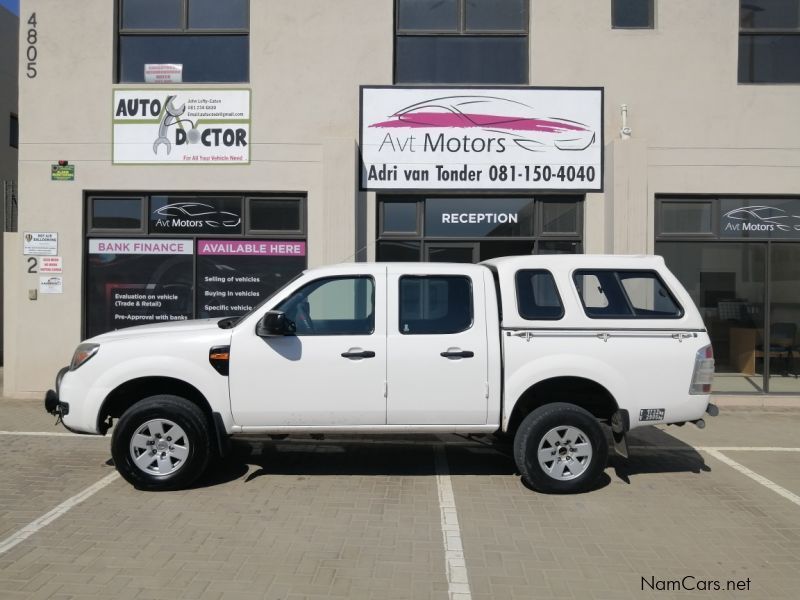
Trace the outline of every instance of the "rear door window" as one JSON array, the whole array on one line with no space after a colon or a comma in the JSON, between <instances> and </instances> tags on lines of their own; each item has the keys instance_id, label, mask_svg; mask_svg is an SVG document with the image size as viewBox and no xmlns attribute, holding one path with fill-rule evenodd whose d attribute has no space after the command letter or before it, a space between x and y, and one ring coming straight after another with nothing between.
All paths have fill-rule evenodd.
<instances>
[{"instance_id":1,"label":"rear door window","mask_svg":"<svg viewBox=\"0 0 800 600\"><path fill-rule=\"evenodd\" d=\"M471 328L473 320L472 288L470 278L462 276L402 276L399 281L399 332L404 335L425 334L451 334L461 332Z\"/></svg>"},{"instance_id":2,"label":"rear door window","mask_svg":"<svg viewBox=\"0 0 800 600\"><path fill-rule=\"evenodd\" d=\"M587 316L591 318L633 318L654 319L679 318L683 315L683 311L658 274L652 271L626 270L577 270L573 278Z\"/></svg>"},{"instance_id":3,"label":"rear door window","mask_svg":"<svg viewBox=\"0 0 800 600\"><path fill-rule=\"evenodd\" d=\"M515 276L518 311L521 317L527 320L557 320L562 318L564 314L563 305L554 278L548 270L519 270Z\"/></svg>"}]
</instances>

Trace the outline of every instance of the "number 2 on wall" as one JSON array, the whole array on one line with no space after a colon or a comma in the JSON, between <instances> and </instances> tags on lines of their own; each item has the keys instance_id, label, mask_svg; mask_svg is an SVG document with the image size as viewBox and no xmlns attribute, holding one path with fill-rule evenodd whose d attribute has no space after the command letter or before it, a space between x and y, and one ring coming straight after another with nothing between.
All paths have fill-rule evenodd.
<instances>
[{"instance_id":1,"label":"number 2 on wall","mask_svg":"<svg viewBox=\"0 0 800 600\"><path fill-rule=\"evenodd\" d=\"M29 266L27 272L31 274L35 274L38 273L38 260L34 257L28 257L27 260Z\"/></svg>"}]
</instances>

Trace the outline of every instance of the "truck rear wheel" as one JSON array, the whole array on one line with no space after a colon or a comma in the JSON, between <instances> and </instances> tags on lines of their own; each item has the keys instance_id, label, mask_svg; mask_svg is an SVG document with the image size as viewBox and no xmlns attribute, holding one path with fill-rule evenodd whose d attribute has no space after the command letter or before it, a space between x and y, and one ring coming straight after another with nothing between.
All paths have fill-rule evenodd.
<instances>
[{"instance_id":1,"label":"truck rear wheel","mask_svg":"<svg viewBox=\"0 0 800 600\"><path fill-rule=\"evenodd\" d=\"M184 488L192 484L205 470L209 460L211 438L206 417L198 406L183 398L171 395L157 395L141 400L125 411L114 429L112 437L112 455L117 469L125 479L139 489L153 491L172 490Z\"/></svg>"},{"instance_id":2,"label":"truck rear wheel","mask_svg":"<svg viewBox=\"0 0 800 600\"><path fill-rule=\"evenodd\" d=\"M566 403L552 403L538 408L527 415L518 428L514 442L514 458L523 479L535 490L548 493L576 493L589 490L607 466L608 446L603 430L593 415L581 407Z\"/></svg>"}]
</instances>

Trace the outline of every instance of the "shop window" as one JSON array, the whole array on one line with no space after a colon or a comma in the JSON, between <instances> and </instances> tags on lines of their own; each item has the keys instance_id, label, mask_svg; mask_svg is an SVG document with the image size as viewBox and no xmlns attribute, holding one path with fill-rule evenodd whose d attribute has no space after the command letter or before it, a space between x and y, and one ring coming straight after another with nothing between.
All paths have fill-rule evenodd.
<instances>
[{"instance_id":1,"label":"shop window","mask_svg":"<svg viewBox=\"0 0 800 600\"><path fill-rule=\"evenodd\" d=\"M419 231L418 222L418 202L414 201L398 201L394 202L381 204L382 209L381 232L385 234L415 234Z\"/></svg>"},{"instance_id":2,"label":"shop window","mask_svg":"<svg viewBox=\"0 0 800 600\"><path fill-rule=\"evenodd\" d=\"M118 197L105 198L101 197L91 197L89 205L90 213L89 217L90 231L113 231L117 230L128 232L144 232L143 199L139 197L132 198Z\"/></svg>"},{"instance_id":3,"label":"shop window","mask_svg":"<svg viewBox=\"0 0 800 600\"><path fill-rule=\"evenodd\" d=\"M395 83L494 84L524 84L528 82L528 0L396 0Z\"/></svg>"},{"instance_id":4,"label":"shop window","mask_svg":"<svg viewBox=\"0 0 800 600\"><path fill-rule=\"evenodd\" d=\"M283 311L288 319L295 323L297 335L371 335L374 331L374 280L368 276L320 278L304 286L280 304L277 309Z\"/></svg>"},{"instance_id":5,"label":"shop window","mask_svg":"<svg viewBox=\"0 0 800 600\"><path fill-rule=\"evenodd\" d=\"M256 233L286 232L302 233L304 220L303 213L303 204L300 198L250 198L248 202L249 231Z\"/></svg>"},{"instance_id":6,"label":"shop window","mask_svg":"<svg viewBox=\"0 0 800 600\"><path fill-rule=\"evenodd\" d=\"M421 261L476 262L503 256L541 254L573 254L581 252L583 197L578 195L497 197L473 196L420 198L416 197L386 195L379 197L378 210L376 256L378 261Z\"/></svg>"},{"instance_id":7,"label":"shop window","mask_svg":"<svg viewBox=\"0 0 800 600\"><path fill-rule=\"evenodd\" d=\"M738 82L743 83L800 83L800 61L796 60L800 53L800 0L740 0L739 62L738 67Z\"/></svg>"},{"instance_id":8,"label":"shop window","mask_svg":"<svg viewBox=\"0 0 800 600\"><path fill-rule=\"evenodd\" d=\"M190 319L193 315L193 262L191 241L175 244L169 241L143 244L141 239L90 240L86 278L87 292L86 338L111 330L137 325Z\"/></svg>"},{"instance_id":9,"label":"shop window","mask_svg":"<svg viewBox=\"0 0 800 600\"><path fill-rule=\"evenodd\" d=\"M421 262L421 243L417 241L401 241L387 240L379 243L377 249L377 260L380 262Z\"/></svg>"},{"instance_id":10,"label":"shop window","mask_svg":"<svg viewBox=\"0 0 800 600\"><path fill-rule=\"evenodd\" d=\"M712 234L712 202L708 200L674 200L660 202L659 221L659 229L662 234L667 235L677 234L682 235L689 234L708 235Z\"/></svg>"},{"instance_id":11,"label":"shop window","mask_svg":"<svg viewBox=\"0 0 800 600\"><path fill-rule=\"evenodd\" d=\"M654 4L655 0L612 0L612 27L624 29L650 29L654 28L654 15L655 9Z\"/></svg>"},{"instance_id":12,"label":"shop window","mask_svg":"<svg viewBox=\"0 0 800 600\"><path fill-rule=\"evenodd\" d=\"M129 326L194 318L218 318L245 314L306 268L304 198L245 197L232 194L164 194L120 195L106 194L89 197L87 201L87 239L85 318L87 336ZM274 202L265 213L258 210L260 232L244 226L242 212L246 203L262 206ZM294 218L287 217L286 212L293 212Z\"/></svg>"},{"instance_id":13,"label":"shop window","mask_svg":"<svg viewBox=\"0 0 800 600\"><path fill-rule=\"evenodd\" d=\"M573 278L586 314L589 318L655 318L660 319L681 317L683 312L666 287L655 272L643 271L577 270Z\"/></svg>"},{"instance_id":14,"label":"shop window","mask_svg":"<svg viewBox=\"0 0 800 600\"><path fill-rule=\"evenodd\" d=\"M578 204L574 202L567 202L562 199L553 199L540 201L541 211L540 219L542 234L546 235L550 234L563 235L577 235L579 230L579 215Z\"/></svg>"},{"instance_id":15,"label":"shop window","mask_svg":"<svg viewBox=\"0 0 800 600\"><path fill-rule=\"evenodd\" d=\"M217 0L119 0L118 81L122 83L145 82L145 64L176 64L181 66L181 82L247 82L249 78L249 0L228 0L224 2Z\"/></svg>"},{"instance_id":16,"label":"shop window","mask_svg":"<svg viewBox=\"0 0 800 600\"><path fill-rule=\"evenodd\" d=\"M19 125L18 116L15 114L11 114L9 121L9 145L13 148L18 148L19 144Z\"/></svg>"},{"instance_id":17,"label":"shop window","mask_svg":"<svg viewBox=\"0 0 800 600\"><path fill-rule=\"evenodd\" d=\"M402 276L399 282L399 332L404 335L427 334L453 334L470 329L473 320L472 291L470 279L462 276Z\"/></svg>"},{"instance_id":18,"label":"shop window","mask_svg":"<svg viewBox=\"0 0 800 600\"><path fill-rule=\"evenodd\" d=\"M556 320L563 317L564 309L552 274L545 270L521 270L516 273L515 277L518 311L523 318L529 320Z\"/></svg>"}]
</instances>

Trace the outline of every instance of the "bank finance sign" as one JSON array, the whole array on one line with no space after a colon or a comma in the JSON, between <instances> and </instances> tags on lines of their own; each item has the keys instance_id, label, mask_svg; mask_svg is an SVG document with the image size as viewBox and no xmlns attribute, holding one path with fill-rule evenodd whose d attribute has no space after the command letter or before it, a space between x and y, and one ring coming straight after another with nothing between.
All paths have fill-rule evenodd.
<instances>
[{"instance_id":1,"label":"bank finance sign","mask_svg":"<svg viewBox=\"0 0 800 600\"><path fill-rule=\"evenodd\" d=\"M419 88L364 86L361 90L360 148L361 152L361 189L372 190L542 190L602 191L603 133L603 89L596 88Z\"/></svg>"},{"instance_id":2,"label":"bank finance sign","mask_svg":"<svg viewBox=\"0 0 800 600\"><path fill-rule=\"evenodd\" d=\"M165 90L161 88L115 90L113 101L113 164L220 164L249 163L250 151L250 90L183 89L177 90Z\"/></svg>"}]
</instances>

